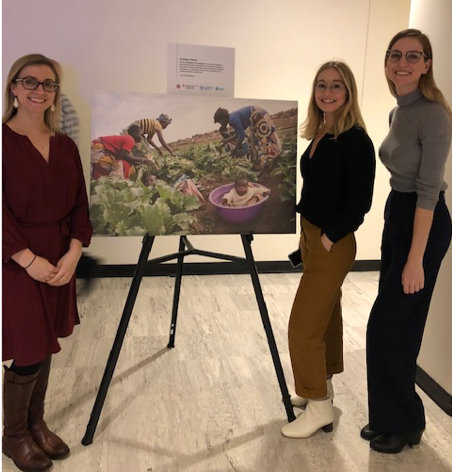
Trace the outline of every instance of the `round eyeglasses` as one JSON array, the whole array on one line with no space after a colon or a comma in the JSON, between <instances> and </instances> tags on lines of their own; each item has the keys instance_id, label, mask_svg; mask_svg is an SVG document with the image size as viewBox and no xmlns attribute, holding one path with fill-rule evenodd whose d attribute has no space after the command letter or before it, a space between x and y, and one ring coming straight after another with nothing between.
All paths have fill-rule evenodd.
<instances>
[{"instance_id":1,"label":"round eyeglasses","mask_svg":"<svg viewBox=\"0 0 452 472\"><path fill-rule=\"evenodd\" d=\"M404 55L408 63L417 63L424 56L427 60L427 56L424 52L418 51L408 51L405 53L400 52L402 51L396 50L391 49L386 52L386 60L392 62L396 62L400 60Z\"/></svg>"},{"instance_id":2,"label":"round eyeglasses","mask_svg":"<svg viewBox=\"0 0 452 472\"><path fill-rule=\"evenodd\" d=\"M15 82L22 82L23 87L28 90L36 90L41 84L44 91L49 92L56 92L59 86L59 83L48 79L41 82L36 79L37 78L31 77L21 78L15 79Z\"/></svg>"},{"instance_id":3,"label":"round eyeglasses","mask_svg":"<svg viewBox=\"0 0 452 472\"><path fill-rule=\"evenodd\" d=\"M345 84L342 84L344 83L338 81L328 85L325 81L320 81L315 84L315 90L319 92L323 92L329 89L331 93L338 93L342 92L345 88Z\"/></svg>"}]
</instances>

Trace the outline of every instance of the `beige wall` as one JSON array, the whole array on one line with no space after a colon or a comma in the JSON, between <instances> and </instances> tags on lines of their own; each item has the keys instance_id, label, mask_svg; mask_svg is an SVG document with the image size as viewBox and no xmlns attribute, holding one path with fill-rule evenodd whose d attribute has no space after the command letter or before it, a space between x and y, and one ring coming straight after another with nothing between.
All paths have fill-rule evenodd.
<instances>
[{"instance_id":1,"label":"beige wall","mask_svg":"<svg viewBox=\"0 0 452 472\"><path fill-rule=\"evenodd\" d=\"M390 0L373 0L370 4L369 19L364 78L362 108L369 132L378 153L378 148L388 132L389 124L389 112L396 104L394 97L390 94L384 74L384 55L390 40L396 32L408 27L408 22L410 7L410 0L399 0L395 2ZM380 259L380 239L383 227L383 214L385 202L390 190L389 181L389 173L377 158L377 168L373 204L364 226L358 230L359 242L363 247L359 255L372 255L363 259Z\"/></svg>"},{"instance_id":2,"label":"beige wall","mask_svg":"<svg viewBox=\"0 0 452 472\"><path fill-rule=\"evenodd\" d=\"M418 364L425 371L452 396L452 369L451 365L452 353L452 344L450 340L452 333L452 312L451 307L452 299L451 295L452 281L452 250L450 249L444 259L435 290L430 310ZM427 33L432 43L434 55L433 67L436 81L449 102L452 103L452 65L450 49L452 42L452 31L450 27L450 20L452 16L452 2L448 0L412 0L412 7L410 17L410 27L418 28ZM446 194L449 210L452 211L452 200L451 196L452 182L452 151L447 162L445 181L449 184L449 189Z\"/></svg>"},{"instance_id":3,"label":"beige wall","mask_svg":"<svg viewBox=\"0 0 452 472\"><path fill-rule=\"evenodd\" d=\"M60 61L65 69L64 90L78 110L82 123L80 148L87 177L89 166L90 120L90 95L94 89L120 90L154 93L166 93L166 65L167 43L174 42L232 47L236 48L236 97L299 100L299 120L304 119L311 83L316 69L322 62L335 58L347 61L355 73L362 100L364 116L376 149L386 133L388 112L394 105L394 100L388 92L382 69L383 54L392 33L407 26L410 0L315 0L284 0L278 3L268 0L244 2L240 0L215 0L165 1L135 0L128 2L121 0L40 0L38 9L35 0L15 0L3 3L3 77L17 57L32 52L41 52ZM374 204L358 234L358 260L378 259L382 224L382 211L388 190L388 175L382 166L378 165ZM141 245L141 238L94 238L90 252L110 264L128 264L136 262ZM253 245L256 260L284 260L298 243L298 235L257 235ZM195 246L207 250L243 255L239 236L200 236L191 238ZM177 237L161 237L156 239L152 254L156 256L176 252ZM307 145L300 142L300 151Z\"/></svg>"}]
</instances>

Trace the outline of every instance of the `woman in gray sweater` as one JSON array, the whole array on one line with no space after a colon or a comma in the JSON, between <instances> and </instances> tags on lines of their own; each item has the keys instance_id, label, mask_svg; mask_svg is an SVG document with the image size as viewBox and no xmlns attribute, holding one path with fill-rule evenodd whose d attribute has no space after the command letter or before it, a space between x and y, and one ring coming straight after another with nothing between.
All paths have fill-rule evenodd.
<instances>
[{"instance_id":1,"label":"woman in gray sweater","mask_svg":"<svg viewBox=\"0 0 452 472\"><path fill-rule=\"evenodd\" d=\"M390 130L380 149L380 158L391 174L390 183L392 189L385 206L385 222L382 241L381 270L378 295L371 312L367 329L367 362L369 422L361 431L361 437L370 441L371 449L385 453L398 453L406 446L415 447L419 445L425 426L425 417L422 401L415 391L416 360L419 352L430 303L438 272L451 240L452 226L444 195L447 185L444 181L445 166L451 143L452 112L443 95L435 84L432 67L432 49L429 39L418 30L410 29L399 33L392 39L386 52L385 69L390 91L397 99L397 107L390 113Z\"/></svg>"}]
</instances>

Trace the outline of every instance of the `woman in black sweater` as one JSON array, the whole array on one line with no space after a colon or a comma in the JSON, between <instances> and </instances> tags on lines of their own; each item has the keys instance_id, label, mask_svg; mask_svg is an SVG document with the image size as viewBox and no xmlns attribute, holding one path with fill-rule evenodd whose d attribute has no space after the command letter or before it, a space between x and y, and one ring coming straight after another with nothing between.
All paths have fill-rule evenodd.
<instances>
[{"instance_id":1,"label":"woman in black sweater","mask_svg":"<svg viewBox=\"0 0 452 472\"><path fill-rule=\"evenodd\" d=\"M311 143L301 158L301 171L303 178L303 189L297 210L301 215L301 230L300 247L303 263L303 273L293 306L289 323L289 346L297 396L292 396L292 405L305 408L305 412L294 421L282 427L282 435L294 438L307 438L321 428L326 432L332 431L334 416L332 402L333 396L332 375L343 371L342 319L341 312L341 286L353 263L356 253L356 245L354 233L362 223L371 205L375 172L375 154L373 145L365 130L364 122L359 109L356 84L352 72L344 62L333 61L322 64L314 79L307 120L301 125L301 137L310 139Z\"/></svg>"}]
</instances>

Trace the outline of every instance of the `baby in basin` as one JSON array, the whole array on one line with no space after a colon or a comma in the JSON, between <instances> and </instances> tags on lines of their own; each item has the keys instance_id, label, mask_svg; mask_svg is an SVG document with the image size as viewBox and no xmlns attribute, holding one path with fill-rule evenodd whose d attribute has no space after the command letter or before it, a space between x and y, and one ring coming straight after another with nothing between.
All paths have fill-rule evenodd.
<instances>
[{"instance_id":1,"label":"baby in basin","mask_svg":"<svg viewBox=\"0 0 452 472\"><path fill-rule=\"evenodd\" d=\"M262 200L267 195L271 192L269 189L264 187L249 183L247 179L239 176L235 181L231 190L222 197L221 204L225 206L236 207L250 206Z\"/></svg>"}]
</instances>

